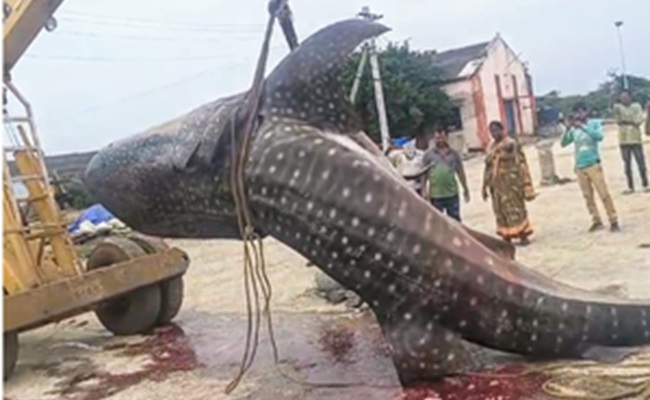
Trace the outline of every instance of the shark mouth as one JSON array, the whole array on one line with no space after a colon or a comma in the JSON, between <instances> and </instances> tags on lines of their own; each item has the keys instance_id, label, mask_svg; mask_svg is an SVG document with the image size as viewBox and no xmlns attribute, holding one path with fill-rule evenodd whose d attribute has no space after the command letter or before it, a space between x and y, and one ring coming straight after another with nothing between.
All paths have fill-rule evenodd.
<instances>
[{"instance_id":1,"label":"shark mouth","mask_svg":"<svg viewBox=\"0 0 650 400\"><path fill-rule=\"evenodd\" d=\"M372 309L392 349L393 360L403 385L410 385L478 368L475 351L487 348L511 354L545 358L582 357L596 347L640 346L650 343L650 301L624 301L569 287L532 271L514 261L512 248L498 239L473 231L440 213L410 189L364 137L350 104L343 94L338 79L342 65L358 44L387 30L383 25L363 20L350 20L332 24L311 36L281 62L266 80L259 124L246 162L245 179L255 227L293 248L342 285L358 294ZM116 205L118 200L112 197L106 206L128 224L133 213ZM216 126L208 131L213 139L222 135L232 126ZM93 172L93 182L102 182L103 170ZM164 194L160 193L155 201L164 205ZM215 154L228 155L216 144ZM141 186L147 186L145 176L138 177ZM193 196L199 200L201 194L195 190ZM106 200L111 189L104 187ZM182 213L185 202L176 208ZM206 182L213 182L206 171Z\"/></svg>"}]
</instances>

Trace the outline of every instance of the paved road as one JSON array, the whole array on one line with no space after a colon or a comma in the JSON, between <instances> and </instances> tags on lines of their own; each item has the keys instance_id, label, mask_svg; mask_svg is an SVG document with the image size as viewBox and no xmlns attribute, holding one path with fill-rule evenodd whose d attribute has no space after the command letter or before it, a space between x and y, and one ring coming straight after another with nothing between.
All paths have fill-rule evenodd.
<instances>
[{"instance_id":1,"label":"paved road","mask_svg":"<svg viewBox=\"0 0 650 400\"><path fill-rule=\"evenodd\" d=\"M22 335L21 353L15 376L5 385L5 398L13 400L62 399L87 400L111 399L115 400L174 399L324 399L357 398L389 399L408 398L441 398L427 392L403 394L396 386L396 379L382 339L371 317L359 317L346 312L342 308L328 305L312 294L314 269L305 267L304 259L279 243L269 239L266 246L269 271L274 289L274 321L283 369L298 381L289 380L275 369L267 340L262 341L256 363L239 388L229 397L222 392L238 368L246 327L242 293L241 244L227 241L177 241L173 243L189 252L192 263L186 278L186 300L175 326L166 327L149 337L114 338L104 331L91 313ZM585 233L590 221L576 183L540 189L540 197L529 206L535 233L532 246L519 250L518 257L525 264L565 282L586 288L617 284L630 296L639 298L650 291L650 249L640 249L639 245L650 242L650 194L622 195L624 180L613 131L609 130L603 152L605 168L624 231L614 234L605 231L593 234ZM473 202L463 206L463 216L469 225L491 233L495 228L489 205L479 199L481 159L468 161L467 169L472 188ZM442 398L488 398L487 393L494 393L494 398L508 399L525 398L525 387L501 387L488 381L464 385L475 392L444 394L447 389L441 388ZM559 175L573 177L571 150L555 147ZM306 380L313 382L366 382L365 386L331 389L317 388L301 385ZM530 147L528 153L534 177L540 178L535 150Z\"/></svg>"}]
</instances>

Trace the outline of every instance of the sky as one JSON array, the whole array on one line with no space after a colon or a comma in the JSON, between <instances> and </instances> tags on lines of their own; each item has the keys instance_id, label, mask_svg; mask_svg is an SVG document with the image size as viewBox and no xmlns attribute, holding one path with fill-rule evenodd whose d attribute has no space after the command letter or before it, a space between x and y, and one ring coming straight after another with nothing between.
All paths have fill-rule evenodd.
<instances>
[{"instance_id":1,"label":"sky","mask_svg":"<svg viewBox=\"0 0 650 400\"><path fill-rule=\"evenodd\" d=\"M42 31L13 70L13 81L31 102L45 153L50 154L95 150L114 141L175 118L211 100L247 89L251 83L267 17L265 0L102 0L66 0L55 14L58 26L54 32ZM647 22L650 6L649 0L457 0L453 2L437 0L291 0L295 26L301 40L328 24L355 16L365 4L385 18L381 21L392 29L379 40L380 45L392 41L410 40L411 48L444 50L489 40L499 33L530 67L537 95L557 90L564 94L583 93L595 88L610 70L622 70L615 20L623 20L622 34L628 73L650 77L650 41ZM276 28L267 72L289 52L280 30Z\"/></svg>"}]
</instances>

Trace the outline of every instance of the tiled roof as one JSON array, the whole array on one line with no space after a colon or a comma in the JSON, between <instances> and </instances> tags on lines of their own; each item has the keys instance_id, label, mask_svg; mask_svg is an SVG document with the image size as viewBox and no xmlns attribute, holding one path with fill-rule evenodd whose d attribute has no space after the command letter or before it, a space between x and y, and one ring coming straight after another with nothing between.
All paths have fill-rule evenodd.
<instances>
[{"instance_id":1,"label":"tiled roof","mask_svg":"<svg viewBox=\"0 0 650 400\"><path fill-rule=\"evenodd\" d=\"M434 55L434 63L442 69L447 79L451 80L464 77L471 75L479 64L480 60L485 56L488 46L491 42L480 43L441 52Z\"/></svg>"}]
</instances>

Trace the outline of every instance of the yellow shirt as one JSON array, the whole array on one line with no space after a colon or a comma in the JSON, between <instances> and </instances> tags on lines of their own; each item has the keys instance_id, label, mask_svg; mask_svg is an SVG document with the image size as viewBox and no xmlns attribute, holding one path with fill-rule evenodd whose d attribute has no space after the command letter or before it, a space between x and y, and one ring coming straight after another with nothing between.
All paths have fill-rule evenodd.
<instances>
[{"instance_id":1,"label":"yellow shirt","mask_svg":"<svg viewBox=\"0 0 650 400\"><path fill-rule=\"evenodd\" d=\"M619 131L619 140L620 144L633 144L642 143L641 125L644 120L644 112L640 104L635 102L627 106L619 103L614 105L613 110L614 117L618 125Z\"/></svg>"}]
</instances>

